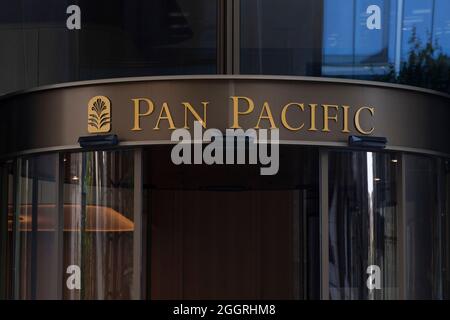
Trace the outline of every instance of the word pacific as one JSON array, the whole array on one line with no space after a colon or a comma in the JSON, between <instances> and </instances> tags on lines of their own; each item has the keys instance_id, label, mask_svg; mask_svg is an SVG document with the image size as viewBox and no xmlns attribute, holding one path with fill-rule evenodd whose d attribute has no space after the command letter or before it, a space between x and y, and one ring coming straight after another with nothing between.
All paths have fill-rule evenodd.
<instances>
[{"instance_id":1,"label":"word pacific","mask_svg":"<svg viewBox=\"0 0 450 320\"><path fill-rule=\"evenodd\" d=\"M298 131L302 130L323 132L327 133L333 130L338 130L344 133L358 132L364 135L371 135L375 129L370 123L375 114L375 107L361 107L354 109L346 105L322 104L291 102L273 108L266 100L258 107L250 97L238 96L230 96L232 112L230 119L231 129L241 129L242 127L258 129L275 129L284 128L290 131ZM180 128L189 129L189 119L200 122L206 130L208 119L207 115L210 102L202 102L202 107L195 108L190 102L182 102L181 107L175 108L171 107L168 102L163 102L155 113L155 103L147 98L134 98L133 103L134 111L132 131L142 131L142 123L145 119L145 128L150 121L152 130L160 130L162 121L166 123L162 126L171 130ZM228 118L229 112L218 112Z\"/></svg>"}]
</instances>

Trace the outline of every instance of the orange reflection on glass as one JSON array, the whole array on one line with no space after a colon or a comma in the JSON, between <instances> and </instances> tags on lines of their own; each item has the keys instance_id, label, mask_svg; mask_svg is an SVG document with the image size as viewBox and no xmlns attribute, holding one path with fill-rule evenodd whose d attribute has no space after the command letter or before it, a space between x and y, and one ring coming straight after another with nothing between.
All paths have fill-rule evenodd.
<instances>
[{"instance_id":1,"label":"orange reflection on glass","mask_svg":"<svg viewBox=\"0 0 450 320\"><path fill-rule=\"evenodd\" d=\"M109 207L93 205L86 205L86 211L85 232L128 232L134 230L134 223L121 213ZM81 213L81 205L73 204L64 204L64 231L69 232L77 232L81 231L82 216ZM56 228L55 215L56 205L52 204L39 204L37 213L38 219L38 231L54 231ZM19 217L20 225L20 231L31 231L32 223L32 219L30 214L23 214L26 212L31 212L31 204L21 205L21 212ZM13 207L9 205L8 224L9 230L12 231L13 215Z\"/></svg>"}]
</instances>

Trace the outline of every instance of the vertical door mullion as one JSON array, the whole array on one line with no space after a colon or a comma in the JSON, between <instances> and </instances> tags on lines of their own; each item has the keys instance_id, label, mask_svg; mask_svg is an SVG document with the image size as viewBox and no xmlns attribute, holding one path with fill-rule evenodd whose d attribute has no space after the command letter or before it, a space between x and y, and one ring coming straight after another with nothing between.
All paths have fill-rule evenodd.
<instances>
[{"instance_id":1,"label":"vertical door mullion","mask_svg":"<svg viewBox=\"0 0 450 320\"><path fill-rule=\"evenodd\" d=\"M231 51L232 57L232 74L240 74L240 20L241 22L240 15L240 0L233 0L232 17L232 53Z\"/></svg>"},{"instance_id":2,"label":"vertical door mullion","mask_svg":"<svg viewBox=\"0 0 450 320\"><path fill-rule=\"evenodd\" d=\"M142 234L143 226L143 209L142 211L143 204L142 200L143 188L142 165L142 149L138 149L134 151L134 188L133 192L134 198L134 220L133 253L133 299L137 300L142 298L144 289L142 285L143 281L142 272L142 260L143 251L142 253L143 238Z\"/></svg>"},{"instance_id":3,"label":"vertical door mullion","mask_svg":"<svg viewBox=\"0 0 450 320\"><path fill-rule=\"evenodd\" d=\"M227 25L226 20L227 15L226 8L226 0L217 0L217 15L216 20L217 30L216 34L217 60L216 64L217 74L226 74L226 60L227 56L226 51L227 46L226 39L227 34L226 29Z\"/></svg>"},{"instance_id":4,"label":"vertical door mullion","mask_svg":"<svg viewBox=\"0 0 450 320\"><path fill-rule=\"evenodd\" d=\"M398 268L397 272L399 293L398 294L398 298L402 300L407 298L406 291L406 257L406 227L405 204L406 199L405 194L405 158L404 154L400 154L399 158L397 174L397 201L398 205L397 222L397 235L398 239L397 244Z\"/></svg>"},{"instance_id":5,"label":"vertical door mullion","mask_svg":"<svg viewBox=\"0 0 450 320\"><path fill-rule=\"evenodd\" d=\"M308 257L309 253L308 248L308 230L309 232L308 225L308 200L307 196L308 190L303 188L301 193L302 199L302 210L301 208L302 215L301 220L302 218L302 235L303 233L302 242L303 242L302 247L302 270L303 268L302 277L303 290L302 293L302 300L309 299L308 292L308 288L310 284L308 277Z\"/></svg>"},{"instance_id":6,"label":"vertical door mullion","mask_svg":"<svg viewBox=\"0 0 450 320\"><path fill-rule=\"evenodd\" d=\"M320 233L321 277L321 300L329 300L329 209L328 186L328 159L329 155L328 150L319 150L319 166L320 200Z\"/></svg>"},{"instance_id":7,"label":"vertical door mullion","mask_svg":"<svg viewBox=\"0 0 450 320\"><path fill-rule=\"evenodd\" d=\"M14 258L12 274L13 280L13 299L18 300L20 296L20 290L19 292L20 284L20 223L20 219L21 185L21 166L22 160L18 158L15 162L14 177L14 185L13 189L14 199L13 229L13 244L14 252L13 254Z\"/></svg>"},{"instance_id":8,"label":"vertical door mullion","mask_svg":"<svg viewBox=\"0 0 450 320\"><path fill-rule=\"evenodd\" d=\"M0 299L6 299L6 268L8 267L6 264L6 247L8 231L8 176L7 163L0 166L0 192L1 190L0 199L0 206L1 204L0 213Z\"/></svg>"},{"instance_id":9,"label":"vertical door mullion","mask_svg":"<svg viewBox=\"0 0 450 320\"><path fill-rule=\"evenodd\" d=\"M80 300L85 300L85 295L87 282L85 277L86 271L86 261L87 255L86 248L87 250L86 244L88 235L86 231L87 217L87 195L88 191L87 180L87 168L88 162L87 160L88 154L91 160L93 154L98 151L86 151L81 153L81 175L80 179L81 193L81 213L80 234L81 250L80 259L81 279Z\"/></svg>"},{"instance_id":10,"label":"vertical door mullion","mask_svg":"<svg viewBox=\"0 0 450 320\"><path fill-rule=\"evenodd\" d=\"M442 199L442 219L441 217L442 225L442 255L443 259L442 264L443 271L442 286L442 300L449 300L450 286L449 268L450 266L450 223L449 225L450 210L450 159L443 158L441 167L442 173L442 186L443 190Z\"/></svg>"},{"instance_id":11,"label":"vertical door mullion","mask_svg":"<svg viewBox=\"0 0 450 320\"><path fill-rule=\"evenodd\" d=\"M60 153L58 156L55 181L57 189L56 200L56 223L57 253L57 286L56 299L61 300L63 299L63 287L64 283L63 279L64 275L63 273L64 265L63 247L64 239L64 200L63 196L64 192L64 154Z\"/></svg>"},{"instance_id":12,"label":"vertical door mullion","mask_svg":"<svg viewBox=\"0 0 450 320\"><path fill-rule=\"evenodd\" d=\"M32 210L31 212L32 216L31 239L31 261L30 265L31 269L31 299L36 301L37 287L37 249L38 241L37 236L38 230L38 207L39 183L37 171L37 164L38 158L31 158L31 171L32 185Z\"/></svg>"},{"instance_id":13,"label":"vertical door mullion","mask_svg":"<svg viewBox=\"0 0 450 320\"><path fill-rule=\"evenodd\" d=\"M235 53L239 51L239 42L237 33L239 21L239 0L217 0L217 45L217 73L222 74L231 74L238 73L239 68L235 66L238 59Z\"/></svg>"}]
</instances>

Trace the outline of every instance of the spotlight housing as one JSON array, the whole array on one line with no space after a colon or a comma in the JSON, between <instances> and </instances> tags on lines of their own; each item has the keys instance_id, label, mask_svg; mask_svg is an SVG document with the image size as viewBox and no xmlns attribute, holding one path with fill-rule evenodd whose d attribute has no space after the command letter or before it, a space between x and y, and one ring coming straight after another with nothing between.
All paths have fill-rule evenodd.
<instances>
[{"instance_id":1,"label":"spotlight housing","mask_svg":"<svg viewBox=\"0 0 450 320\"><path fill-rule=\"evenodd\" d=\"M357 136L351 135L350 137L349 135L348 143L350 147L364 148L373 149L385 149L388 141L386 137L382 137L362 136Z\"/></svg>"},{"instance_id":2,"label":"spotlight housing","mask_svg":"<svg viewBox=\"0 0 450 320\"><path fill-rule=\"evenodd\" d=\"M113 147L119 144L118 136L114 134L112 135L101 135L89 136L79 137L78 142L82 148L90 148L109 147Z\"/></svg>"}]
</instances>

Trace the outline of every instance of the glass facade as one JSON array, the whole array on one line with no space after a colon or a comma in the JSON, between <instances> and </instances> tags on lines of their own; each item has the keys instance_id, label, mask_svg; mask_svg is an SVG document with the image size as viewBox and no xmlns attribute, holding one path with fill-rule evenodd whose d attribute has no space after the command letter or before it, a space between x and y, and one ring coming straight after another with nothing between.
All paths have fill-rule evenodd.
<instances>
[{"instance_id":1,"label":"glass facade","mask_svg":"<svg viewBox=\"0 0 450 320\"><path fill-rule=\"evenodd\" d=\"M305 0L301 1L291 0L274 1L268 0L241 1L240 73L334 77L369 80L406 84L450 92L450 13L450 2L445 0Z\"/></svg>"},{"instance_id":2,"label":"glass facade","mask_svg":"<svg viewBox=\"0 0 450 320\"><path fill-rule=\"evenodd\" d=\"M22 0L18 1L0 0L0 42L5 44L0 53L0 94L51 84L75 81L125 77L224 73L223 61L233 61L234 67L230 73L351 78L405 84L449 92L450 66L450 3L446 0L254 0L239 1L239 10L228 12L218 1L162 0L155 1L135 0L78 0L75 4L79 9L79 29L76 29L76 12L71 1L49 0ZM230 33L235 50L227 51L224 40ZM232 14L234 23L227 26L220 22Z\"/></svg>"},{"instance_id":3,"label":"glass facade","mask_svg":"<svg viewBox=\"0 0 450 320\"><path fill-rule=\"evenodd\" d=\"M398 216L397 181L399 167L398 155L368 152L357 152L344 151L340 152L331 152L329 156L329 186L330 270L330 299L398 299L398 235ZM381 280L381 290L369 290L366 283L368 278L367 268L374 265L379 266L383 273Z\"/></svg>"},{"instance_id":4,"label":"glass facade","mask_svg":"<svg viewBox=\"0 0 450 320\"><path fill-rule=\"evenodd\" d=\"M260 176L258 168L250 166L173 166L168 145L124 147L101 150L55 151L55 149L0 158L0 299L334 299L450 299L450 162L448 155L413 153L412 149L389 151L364 151L307 141L307 146L281 144L279 173L274 177ZM232 9L217 0L76 0L0 0L0 95L41 86L82 80L165 75L236 74L303 76L381 81L450 92L450 0L234 0ZM259 120L271 120L261 112ZM335 120L331 114L323 122Z\"/></svg>"},{"instance_id":5,"label":"glass facade","mask_svg":"<svg viewBox=\"0 0 450 320\"><path fill-rule=\"evenodd\" d=\"M111 78L161 75L206 74L216 73L216 52L217 6L215 1L203 0L192 1L180 0L158 0L154 1L138 0L80 0L76 1L56 0L22 0L18 1L0 0L0 41L3 45L0 54L0 94L45 85L76 81ZM80 8L80 29L68 29L77 21L70 18L78 12L68 7L75 4Z\"/></svg>"},{"instance_id":6,"label":"glass facade","mask_svg":"<svg viewBox=\"0 0 450 320\"><path fill-rule=\"evenodd\" d=\"M259 175L258 168L250 165L225 167L207 166L176 166L170 162L170 146L153 146L144 149L51 154L19 159L3 165L1 198L2 224L1 297L12 299L319 299L327 296L331 299L447 299L449 295L449 219L450 181L449 160L402 153L331 150L308 147L282 146L279 175L269 178ZM325 183L328 190L328 236L320 235L322 196L319 190ZM329 296L321 292L321 273L328 272ZM369 280L374 270L380 273L380 280ZM322 252L323 241L328 241L329 252ZM328 161L319 161L319 154L326 153ZM327 173L326 181L319 173L321 166ZM370 288L370 284L379 285L380 289Z\"/></svg>"},{"instance_id":7,"label":"glass facade","mask_svg":"<svg viewBox=\"0 0 450 320\"><path fill-rule=\"evenodd\" d=\"M57 154L40 156L33 158L26 158L18 161L17 168L20 173L15 177L15 196L12 208L12 217L14 253L14 281L14 296L19 299L50 299L56 296L57 289L57 280L54 276L57 272L58 261L57 238L58 211L56 207L56 198L58 187L56 179Z\"/></svg>"},{"instance_id":8,"label":"glass facade","mask_svg":"<svg viewBox=\"0 0 450 320\"><path fill-rule=\"evenodd\" d=\"M79 271L82 276L79 285L81 289L77 290L77 280L67 277L63 298L68 299L132 299L136 297L137 286L133 282L135 273L140 272L135 264L139 257L134 257L134 239L136 231L134 220L134 156L133 151L114 151L112 152L97 152L64 154L64 199L63 266L66 276L74 274Z\"/></svg>"},{"instance_id":9,"label":"glass facade","mask_svg":"<svg viewBox=\"0 0 450 320\"><path fill-rule=\"evenodd\" d=\"M12 172L4 172L9 183L8 188L1 191L10 193L3 198L2 209L8 212L8 222L2 224L2 260L8 264L7 268L2 264L2 297L17 299L134 299L139 286L134 275L142 271L137 266L141 258L132 255L135 244L134 203L134 151L122 151L100 152L62 154L51 154L17 160ZM58 170L60 157L63 157L62 170Z\"/></svg>"},{"instance_id":10,"label":"glass facade","mask_svg":"<svg viewBox=\"0 0 450 320\"><path fill-rule=\"evenodd\" d=\"M405 256L407 267L406 275L407 291L407 299L440 299L448 297L448 288L443 280L446 276L449 264L445 260L448 242L446 242L448 230L445 224L448 219L448 211L446 202L448 207L448 194L445 193L446 175L445 163L440 160L416 155L409 155L405 157L406 185L406 200L405 205L406 211L405 223L406 241Z\"/></svg>"}]
</instances>

